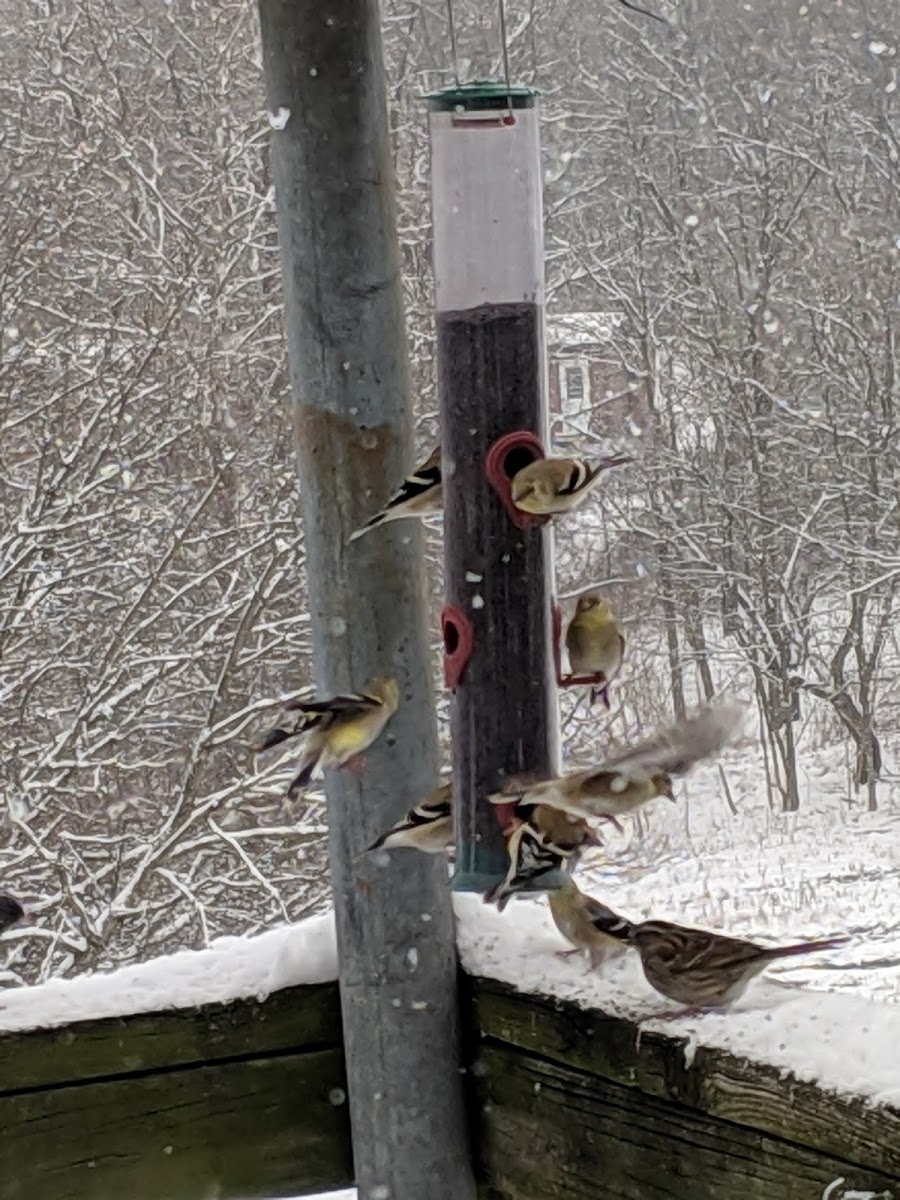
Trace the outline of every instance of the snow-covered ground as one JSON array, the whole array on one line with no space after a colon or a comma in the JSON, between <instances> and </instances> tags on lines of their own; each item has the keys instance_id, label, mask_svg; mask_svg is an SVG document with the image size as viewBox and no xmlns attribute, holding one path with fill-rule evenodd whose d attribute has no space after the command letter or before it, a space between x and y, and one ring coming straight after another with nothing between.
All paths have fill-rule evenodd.
<instances>
[{"instance_id":1,"label":"snow-covered ground","mask_svg":"<svg viewBox=\"0 0 900 1200\"><path fill-rule=\"evenodd\" d=\"M721 761L738 813L726 804L717 767L699 771L682 786L677 805L659 801L623 834L604 832L606 843L578 872L582 888L631 917L654 915L779 943L845 931L854 935L847 947L772 968L731 1012L658 1024L652 1017L672 1007L648 988L634 956L599 973L587 972L584 962L555 956L563 945L542 898L516 898L502 915L472 895L456 896L461 957L468 971L507 981L528 992L554 995L647 1023L698 1044L723 1047L838 1091L861 1094L875 1101L900 1103L900 1059L883 1048L900 1044L900 815L891 805L872 815L845 800L841 764L822 751L807 769L802 811L794 815L771 811L766 805L754 746L727 754ZM181 953L104 975L52 981L39 987L4 991L0 1008L0 1030L55 1026L78 1020L251 996L262 998L281 987L335 978L337 966L332 918L329 914L250 938L221 938L208 950Z\"/></svg>"},{"instance_id":2,"label":"snow-covered ground","mask_svg":"<svg viewBox=\"0 0 900 1200\"><path fill-rule=\"evenodd\" d=\"M553 996L639 1022L643 1028L688 1038L689 1057L701 1045L724 1049L840 1093L863 1096L875 1103L900 1105L900 1060L884 1048L900 1044L900 1006L826 991L832 973L823 968L803 987L785 986L786 974L774 971L754 985L739 1004L726 1013L672 1020L658 1019L679 1008L651 991L644 981L637 956L630 955L600 972L587 971L586 964L573 958L559 960L554 952L564 946L542 901L517 901L502 914L482 904L479 897L464 895L456 898L462 964L468 972L511 983L521 992Z\"/></svg>"},{"instance_id":3,"label":"snow-covered ground","mask_svg":"<svg viewBox=\"0 0 900 1200\"><path fill-rule=\"evenodd\" d=\"M866 813L863 803L848 803L843 757L823 749L804 761L801 810L791 815L769 809L761 783L762 767L756 746L727 754L720 760L738 815L733 814L726 800L717 766L700 769L677 788L678 804L658 801L641 816L641 830L632 823L621 837L609 826L603 850L595 851L579 873L581 887L631 917L669 919L762 940L792 941L839 932L851 933L855 940L843 950L801 959L771 969L769 976L900 1005L900 806L886 794L881 811Z\"/></svg>"}]
</instances>

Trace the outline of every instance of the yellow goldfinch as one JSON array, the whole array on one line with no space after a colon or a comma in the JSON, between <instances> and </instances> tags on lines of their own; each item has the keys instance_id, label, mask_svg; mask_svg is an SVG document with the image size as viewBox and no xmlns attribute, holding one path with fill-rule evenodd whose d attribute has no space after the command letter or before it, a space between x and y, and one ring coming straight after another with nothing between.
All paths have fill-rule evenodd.
<instances>
[{"instance_id":1,"label":"yellow goldfinch","mask_svg":"<svg viewBox=\"0 0 900 1200\"><path fill-rule=\"evenodd\" d=\"M257 753L291 739L302 738L299 769L288 789L288 795L293 798L308 784L315 771L341 767L360 754L377 739L399 704L399 686L394 678L387 676L374 676L360 693L336 696L320 702L295 701L284 707L275 725L258 743Z\"/></svg>"},{"instance_id":2,"label":"yellow goldfinch","mask_svg":"<svg viewBox=\"0 0 900 1200\"><path fill-rule=\"evenodd\" d=\"M615 912L596 900L580 891L571 876L567 876L566 882L559 888L548 893L551 916L558 930L574 949L557 952L559 957L567 957L587 950L591 968L596 969L605 962L620 956L628 950L628 942L607 932L605 926L622 920Z\"/></svg>"},{"instance_id":3,"label":"yellow goldfinch","mask_svg":"<svg viewBox=\"0 0 900 1200\"><path fill-rule=\"evenodd\" d=\"M384 507L362 526L350 535L349 542L355 540L371 530L389 521L407 517L422 517L440 512L442 508L441 447L437 446L425 462L406 478L401 486Z\"/></svg>"},{"instance_id":4,"label":"yellow goldfinch","mask_svg":"<svg viewBox=\"0 0 900 1200\"><path fill-rule=\"evenodd\" d=\"M616 817L630 813L659 795L673 800L673 776L686 774L697 763L716 754L728 743L743 721L747 706L734 702L708 704L692 716L663 728L644 740L611 755L598 766L539 782L509 780L505 790L490 797L492 804L508 804L514 800L518 805L546 805L577 816L610 820L618 826Z\"/></svg>"},{"instance_id":5,"label":"yellow goldfinch","mask_svg":"<svg viewBox=\"0 0 900 1200\"><path fill-rule=\"evenodd\" d=\"M778 947L765 947L749 941L662 921L648 921L635 925L620 920L619 924L608 927L614 936L623 937L638 950L647 982L662 995L686 1005L690 1011L724 1007L740 999L753 978L778 959L840 947L850 940L846 935Z\"/></svg>"},{"instance_id":6,"label":"yellow goldfinch","mask_svg":"<svg viewBox=\"0 0 900 1200\"><path fill-rule=\"evenodd\" d=\"M588 592L578 598L575 612L566 631L565 642L569 657L572 676L598 676L598 684L591 688L590 699L592 705L599 696L606 710L610 710L609 685L621 669L625 647L625 639L609 605L597 592Z\"/></svg>"},{"instance_id":7,"label":"yellow goldfinch","mask_svg":"<svg viewBox=\"0 0 900 1200\"><path fill-rule=\"evenodd\" d=\"M533 890L542 878L561 869L564 859L552 848L545 846L540 836L528 822L521 822L513 828L508 838L507 847L509 858L509 868L503 880L485 893L483 899L485 903L496 903L498 910L502 913L514 893L525 890Z\"/></svg>"},{"instance_id":8,"label":"yellow goldfinch","mask_svg":"<svg viewBox=\"0 0 900 1200\"><path fill-rule=\"evenodd\" d=\"M618 455L602 459L594 467L581 460L565 458L548 458L536 460L517 472L511 481L510 487L513 503L521 511L537 515L551 515L569 512L579 506L599 482L601 474L607 469L633 461L631 456Z\"/></svg>"},{"instance_id":9,"label":"yellow goldfinch","mask_svg":"<svg viewBox=\"0 0 900 1200\"><path fill-rule=\"evenodd\" d=\"M452 799L452 784L448 782L435 789L393 826L373 843L370 850L406 847L433 854L446 852L453 844Z\"/></svg>"}]
</instances>

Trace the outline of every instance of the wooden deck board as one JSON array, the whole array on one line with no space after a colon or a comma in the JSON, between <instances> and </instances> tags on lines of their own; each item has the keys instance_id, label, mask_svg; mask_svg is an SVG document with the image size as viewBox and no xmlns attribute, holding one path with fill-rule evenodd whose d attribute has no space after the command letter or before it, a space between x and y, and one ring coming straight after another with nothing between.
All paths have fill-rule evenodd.
<instances>
[{"instance_id":1,"label":"wooden deck board","mask_svg":"<svg viewBox=\"0 0 900 1200\"><path fill-rule=\"evenodd\" d=\"M479 979L474 988L474 1021L482 1035L530 1053L636 1089L646 1094L702 1111L712 1117L755 1128L839 1159L847 1159L890 1177L900 1177L900 1110L867 1105L862 1099L835 1094L785 1076L773 1068L736 1057L724 1051L699 1047L687 1066L684 1037L642 1031L638 1045L635 1027L626 1021L553 999L520 994L506 985Z\"/></svg>"},{"instance_id":2,"label":"wooden deck board","mask_svg":"<svg viewBox=\"0 0 900 1200\"><path fill-rule=\"evenodd\" d=\"M840 1200L854 1190L880 1200L900 1200L900 1112L822 1090L720 1051L700 1048L687 1065L683 1038L637 1031L629 1022L551 998L523 995L496 981L466 978L462 994L469 1041L470 1103L484 1200L817 1200ZM337 984L287 988L265 1000L85 1022L67 1028L0 1036L0 1200L255 1200L347 1185L353 1177Z\"/></svg>"}]
</instances>

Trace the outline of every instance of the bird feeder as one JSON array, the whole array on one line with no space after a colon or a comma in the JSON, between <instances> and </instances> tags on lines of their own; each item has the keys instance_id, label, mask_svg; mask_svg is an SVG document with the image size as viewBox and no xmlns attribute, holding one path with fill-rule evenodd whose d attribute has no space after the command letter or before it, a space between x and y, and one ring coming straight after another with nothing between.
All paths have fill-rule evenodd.
<instances>
[{"instance_id":1,"label":"bird feeder","mask_svg":"<svg viewBox=\"0 0 900 1200\"><path fill-rule=\"evenodd\" d=\"M528 88L495 83L475 83L447 88L428 97L432 163L433 242L444 513L446 604L444 626L446 678L455 684L450 704L456 847L455 889L484 892L505 877L508 865L503 812L487 802L488 795L501 789L507 776L556 771L558 747L550 605L551 535L542 522L514 509L508 482L517 470L543 455L547 429L541 172L536 93Z\"/></svg>"}]
</instances>

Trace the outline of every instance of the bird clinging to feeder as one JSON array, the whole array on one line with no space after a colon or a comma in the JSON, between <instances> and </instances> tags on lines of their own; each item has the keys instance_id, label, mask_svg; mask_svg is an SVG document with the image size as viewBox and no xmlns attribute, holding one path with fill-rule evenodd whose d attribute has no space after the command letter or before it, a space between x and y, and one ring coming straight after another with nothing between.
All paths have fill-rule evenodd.
<instances>
[{"instance_id":1,"label":"bird clinging to feeder","mask_svg":"<svg viewBox=\"0 0 900 1200\"><path fill-rule=\"evenodd\" d=\"M591 682L590 703L600 698L605 708L610 710L609 685L621 669L625 648L625 639L609 605L598 592L586 592L578 598L575 612L568 626L565 637L572 677L567 682L572 685L580 676Z\"/></svg>"},{"instance_id":2,"label":"bird clinging to feeder","mask_svg":"<svg viewBox=\"0 0 900 1200\"><path fill-rule=\"evenodd\" d=\"M744 719L747 707L736 702L707 704L692 716L662 728L647 738L612 754L597 766L542 781L509 779L503 791L490 796L491 803L501 805L516 802L517 810L523 805L545 805L581 817L609 820L618 825L617 817L629 814L656 797L663 796L674 800L673 777L685 774L698 763L717 754L731 740Z\"/></svg>"},{"instance_id":3,"label":"bird clinging to feeder","mask_svg":"<svg viewBox=\"0 0 900 1200\"><path fill-rule=\"evenodd\" d=\"M376 740L398 707L400 694L398 683L393 677L380 675L372 678L359 693L337 695L327 700L311 702L300 700L289 703L282 710L273 728L261 738L256 748L257 754L296 737L302 739L297 773L289 785L288 796L294 798L309 783L315 771L343 767L358 756Z\"/></svg>"},{"instance_id":4,"label":"bird clinging to feeder","mask_svg":"<svg viewBox=\"0 0 900 1200\"><path fill-rule=\"evenodd\" d=\"M633 461L632 456L616 455L602 459L594 466L580 459L560 458L540 458L521 468L513 477L510 484L510 492L513 503L520 511L535 515L547 516L569 512L581 505L600 481L603 471Z\"/></svg>"},{"instance_id":5,"label":"bird clinging to feeder","mask_svg":"<svg viewBox=\"0 0 900 1200\"><path fill-rule=\"evenodd\" d=\"M850 941L846 935L776 947L765 947L749 941L663 921L649 921L633 924L621 918L609 922L600 917L597 923L605 932L618 937L638 950L647 982L660 994L686 1005L688 1012L725 1007L739 999L755 976L778 959L840 947Z\"/></svg>"},{"instance_id":6,"label":"bird clinging to feeder","mask_svg":"<svg viewBox=\"0 0 900 1200\"><path fill-rule=\"evenodd\" d=\"M484 902L496 904L501 913L516 892L540 889L542 882L556 873L567 863L573 866L587 848L602 845L597 834L584 819L538 805L530 809L526 806L516 811L506 828L509 867L503 880L484 894Z\"/></svg>"},{"instance_id":7,"label":"bird clinging to feeder","mask_svg":"<svg viewBox=\"0 0 900 1200\"><path fill-rule=\"evenodd\" d=\"M422 465L409 475L383 508L349 536L348 541L353 541L386 522L408 517L423 517L442 512L441 448L438 444Z\"/></svg>"}]
</instances>

